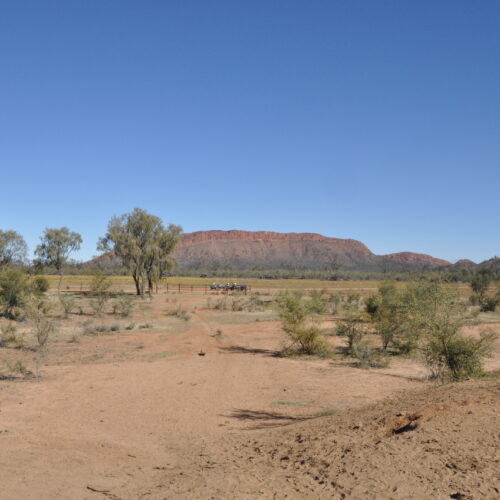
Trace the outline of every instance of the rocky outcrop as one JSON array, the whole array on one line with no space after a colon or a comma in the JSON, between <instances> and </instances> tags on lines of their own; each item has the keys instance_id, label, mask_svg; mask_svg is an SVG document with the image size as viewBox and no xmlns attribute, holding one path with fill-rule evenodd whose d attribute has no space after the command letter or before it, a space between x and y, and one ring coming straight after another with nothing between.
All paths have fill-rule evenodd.
<instances>
[{"instance_id":1,"label":"rocky outcrop","mask_svg":"<svg viewBox=\"0 0 500 500\"><path fill-rule=\"evenodd\" d=\"M258 231L257 232L233 230L227 231L214 230L189 233L185 235L175 254L177 259L182 267L217 268L230 267L240 269L259 267L270 269L332 269L339 266L343 269L357 269L368 270L379 269L388 265L392 267L435 267L449 264L449 262L426 255L407 252L378 256L374 254L360 240L333 238L313 233L282 233Z\"/></svg>"}]
</instances>

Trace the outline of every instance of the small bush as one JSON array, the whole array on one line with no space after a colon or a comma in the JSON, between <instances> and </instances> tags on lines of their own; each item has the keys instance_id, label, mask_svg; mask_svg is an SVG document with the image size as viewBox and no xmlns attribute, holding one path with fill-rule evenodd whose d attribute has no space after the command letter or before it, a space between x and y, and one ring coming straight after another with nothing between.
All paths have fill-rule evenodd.
<instances>
[{"instance_id":1,"label":"small bush","mask_svg":"<svg viewBox=\"0 0 500 500\"><path fill-rule=\"evenodd\" d=\"M9 324L2 326L0 329L3 344L4 343L11 343L16 342L17 337L16 332L17 334L17 328L14 326L16 325Z\"/></svg>"},{"instance_id":2,"label":"small bush","mask_svg":"<svg viewBox=\"0 0 500 500\"><path fill-rule=\"evenodd\" d=\"M479 377L483 374L483 359L491 355L497 335L491 331L485 331L480 334L479 339L461 336L457 334L445 335L439 335L432 337L428 343L424 348L424 357L427 364L431 371L431 377L443 380L459 381Z\"/></svg>"},{"instance_id":3,"label":"small bush","mask_svg":"<svg viewBox=\"0 0 500 500\"><path fill-rule=\"evenodd\" d=\"M362 368L383 368L389 366L389 360L388 356L382 353L370 343L365 340L361 340L354 345L352 352L353 357L358 360L357 365Z\"/></svg>"},{"instance_id":4,"label":"small bush","mask_svg":"<svg viewBox=\"0 0 500 500\"><path fill-rule=\"evenodd\" d=\"M28 282L25 273L24 273L18 269L8 269L0 274L0 307L2 305L3 313L7 318L15 320L21 319L21 315L20 310L24 305L29 292Z\"/></svg>"},{"instance_id":5,"label":"small bush","mask_svg":"<svg viewBox=\"0 0 500 500\"><path fill-rule=\"evenodd\" d=\"M308 306L309 310L314 314L324 314L326 311L326 299L325 295L326 291L324 290L312 290L309 292L310 300Z\"/></svg>"},{"instance_id":6,"label":"small bush","mask_svg":"<svg viewBox=\"0 0 500 500\"><path fill-rule=\"evenodd\" d=\"M121 294L114 300L113 305L113 314L117 315L123 318L128 317L131 315L135 305L135 299L132 295Z\"/></svg>"},{"instance_id":7,"label":"small bush","mask_svg":"<svg viewBox=\"0 0 500 500\"><path fill-rule=\"evenodd\" d=\"M131 322L133 323L130 323L124 328L129 331L134 329L136 325L135 322Z\"/></svg>"},{"instance_id":8,"label":"small bush","mask_svg":"<svg viewBox=\"0 0 500 500\"><path fill-rule=\"evenodd\" d=\"M101 315L104 310L106 305L110 298L110 291L112 283L109 277L103 274L96 274L92 279L90 285L90 291L93 296L93 298L90 303L95 315Z\"/></svg>"},{"instance_id":9,"label":"small bush","mask_svg":"<svg viewBox=\"0 0 500 500\"><path fill-rule=\"evenodd\" d=\"M191 319L191 315L183 308L179 305L179 306L173 309L167 310L166 313L167 316L174 316L185 321L189 321Z\"/></svg>"},{"instance_id":10,"label":"small bush","mask_svg":"<svg viewBox=\"0 0 500 500\"><path fill-rule=\"evenodd\" d=\"M50 286L49 280L46 277L42 276L36 276L31 282L31 288L34 294L42 295L44 294L49 290Z\"/></svg>"},{"instance_id":11,"label":"small bush","mask_svg":"<svg viewBox=\"0 0 500 500\"><path fill-rule=\"evenodd\" d=\"M18 374L24 377L27 377L33 375L33 374L26 366L22 361L18 360L14 363L12 363L8 361L6 361L7 368L9 372L14 374Z\"/></svg>"},{"instance_id":12,"label":"small bush","mask_svg":"<svg viewBox=\"0 0 500 500\"><path fill-rule=\"evenodd\" d=\"M75 306L75 299L71 295L61 294L59 296L59 301L63 310L65 319L66 318L68 318L69 314L74 310Z\"/></svg>"},{"instance_id":13,"label":"small bush","mask_svg":"<svg viewBox=\"0 0 500 500\"><path fill-rule=\"evenodd\" d=\"M362 320L361 316L354 314L350 314L342 321L337 324L336 331L336 335L346 337L347 341L347 347L349 352L352 353L354 350L356 345L361 342L363 338L366 333L366 329L364 324L362 324Z\"/></svg>"},{"instance_id":14,"label":"small bush","mask_svg":"<svg viewBox=\"0 0 500 500\"><path fill-rule=\"evenodd\" d=\"M50 335L56 331L56 327L54 322L43 316L40 316L34 320L33 333L38 343L39 347L43 347L47 342Z\"/></svg>"},{"instance_id":15,"label":"small bush","mask_svg":"<svg viewBox=\"0 0 500 500\"><path fill-rule=\"evenodd\" d=\"M113 324L109 325L109 330L115 332L115 331L119 331L123 329L123 326L119 323L111 323Z\"/></svg>"},{"instance_id":16,"label":"small bush","mask_svg":"<svg viewBox=\"0 0 500 500\"><path fill-rule=\"evenodd\" d=\"M483 312L494 312L500 302L500 299L497 297L485 297L481 300L480 311Z\"/></svg>"},{"instance_id":17,"label":"small bush","mask_svg":"<svg viewBox=\"0 0 500 500\"><path fill-rule=\"evenodd\" d=\"M292 341L292 345L285 349L285 354L293 353L302 354L312 354L324 357L329 356L331 352L329 346L325 340L321 329L316 325L310 323L310 316L311 312L307 304L303 302L301 294L295 293L283 293L278 298L278 310L282 323L282 327Z\"/></svg>"}]
</instances>

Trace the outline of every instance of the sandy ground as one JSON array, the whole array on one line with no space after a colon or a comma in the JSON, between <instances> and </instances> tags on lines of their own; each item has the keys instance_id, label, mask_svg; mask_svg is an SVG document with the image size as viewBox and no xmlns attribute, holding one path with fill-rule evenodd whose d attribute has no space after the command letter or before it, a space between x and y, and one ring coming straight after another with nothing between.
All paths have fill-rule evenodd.
<instances>
[{"instance_id":1,"label":"sandy ground","mask_svg":"<svg viewBox=\"0 0 500 500\"><path fill-rule=\"evenodd\" d=\"M498 422L499 382L468 383L435 389L426 381L423 366L408 360L394 360L389 368L361 370L337 360L275 358L274 353L285 340L277 322L260 320L258 313L233 313L233 323L226 313L203 309L206 297L193 295L168 299L162 294L135 313L135 322L152 321L148 328L81 336L70 342L83 318L61 321L60 336L50 344L39 379L0 381L0 499L280 498L495 498L498 493ZM401 418L418 411L424 412L413 432L391 433ZM164 315L175 299L192 311L189 322ZM488 367L500 367L498 352ZM477 327L470 327L470 334L477 334Z\"/></svg>"}]
</instances>

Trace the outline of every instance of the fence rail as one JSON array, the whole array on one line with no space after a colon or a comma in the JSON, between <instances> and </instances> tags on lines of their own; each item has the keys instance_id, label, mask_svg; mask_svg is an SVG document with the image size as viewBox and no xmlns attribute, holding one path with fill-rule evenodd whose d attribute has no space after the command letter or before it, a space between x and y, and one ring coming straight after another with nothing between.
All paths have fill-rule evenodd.
<instances>
[{"instance_id":1,"label":"fence rail","mask_svg":"<svg viewBox=\"0 0 500 500\"><path fill-rule=\"evenodd\" d=\"M246 294L250 290L250 286L247 285L245 289L241 290L235 290L220 288L213 290L209 284L199 285L195 285L176 283L168 283L168 282L161 285L164 291L169 292L188 293L199 292L203 292L207 295L210 291L221 292L226 292L230 291L243 293Z\"/></svg>"}]
</instances>

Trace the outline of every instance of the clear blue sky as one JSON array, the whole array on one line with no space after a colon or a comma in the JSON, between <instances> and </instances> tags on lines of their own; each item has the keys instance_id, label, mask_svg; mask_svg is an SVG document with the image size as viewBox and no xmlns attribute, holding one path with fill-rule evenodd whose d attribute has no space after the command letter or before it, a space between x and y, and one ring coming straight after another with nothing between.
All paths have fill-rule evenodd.
<instances>
[{"instance_id":1,"label":"clear blue sky","mask_svg":"<svg viewBox=\"0 0 500 500\"><path fill-rule=\"evenodd\" d=\"M210 0L79 0L2 0L0 10L0 228L22 232L33 251L44 228L66 226L81 233L85 242L77 258L84 259L96 254L96 240L105 233L109 218L140 206L187 231L217 229L270 230L288 232L316 232L336 237L361 239L375 254L409 250L449 259L468 258L479 261L500 253L500 1L447 0L322 0Z\"/></svg>"}]
</instances>

